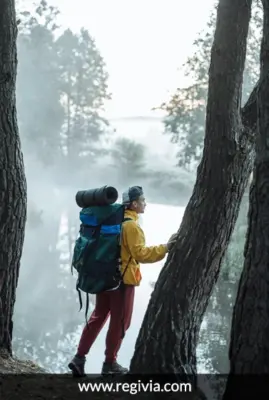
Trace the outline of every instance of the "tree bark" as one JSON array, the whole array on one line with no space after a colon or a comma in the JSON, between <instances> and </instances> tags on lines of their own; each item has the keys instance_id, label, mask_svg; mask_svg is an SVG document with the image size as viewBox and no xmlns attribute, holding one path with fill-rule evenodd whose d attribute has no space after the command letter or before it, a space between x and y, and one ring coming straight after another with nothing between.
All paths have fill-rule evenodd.
<instances>
[{"instance_id":1,"label":"tree bark","mask_svg":"<svg viewBox=\"0 0 269 400\"><path fill-rule=\"evenodd\" d=\"M150 300L136 344L134 353L130 366L130 373L181 373L187 378L186 374L194 374L193 378L195 383L196 365L196 349L200 327L213 288L219 274L220 266L236 222L241 202L253 165L253 134L252 129L255 124L251 123L255 110L253 97L247 102L243 115L247 126L243 127L240 109L241 99L242 80L245 60L248 29L251 13L251 0L220 0L218 8L216 32L212 49L209 76L209 85L203 157L197 171L197 178L192 195L186 209L178 234L178 239L174 249L168 257L158 279Z\"/></svg>"},{"instance_id":2,"label":"tree bark","mask_svg":"<svg viewBox=\"0 0 269 400\"><path fill-rule=\"evenodd\" d=\"M24 237L26 217L26 183L23 159L17 123L16 100L17 50L16 46L17 34L17 26L14 0L1 0L0 7L0 351L12 355L12 338L13 324L12 319L15 300L15 296L19 273L20 260L22 252Z\"/></svg>"},{"instance_id":3,"label":"tree bark","mask_svg":"<svg viewBox=\"0 0 269 400\"><path fill-rule=\"evenodd\" d=\"M242 392L242 382L236 379L232 379L232 374L269 374L269 271L268 267L269 261L269 171L269 102L268 85L263 85L258 94L258 120L256 146L256 154L253 177L250 193L249 222L244 254L244 265L240 280L233 314L229 355L230 363L230 372L224 397L228 399L231 390L235 391L235 385L239 384ZM268 80L269 68L269 0L263 0L264 15L263 36L261 47L261 79Z\"/></svg>"}]
</instances>

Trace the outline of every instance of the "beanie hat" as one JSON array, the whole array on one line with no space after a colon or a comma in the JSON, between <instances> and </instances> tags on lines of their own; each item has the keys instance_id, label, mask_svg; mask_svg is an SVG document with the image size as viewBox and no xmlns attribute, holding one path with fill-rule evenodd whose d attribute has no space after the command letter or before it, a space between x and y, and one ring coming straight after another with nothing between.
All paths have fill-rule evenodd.
<instances>
[{"instance_id":1,"label":"beanie hat","mask_svg":"<svg viewBox=\"0 0 269 400\"><path fill-rule=\"evenodd\" d=\"M142 187L138 186L135 186L131 187L122 194L122 204L126 204L127 205L136 200L141 196L143 195L143 191Z\"/></svg>"}]
</instances>

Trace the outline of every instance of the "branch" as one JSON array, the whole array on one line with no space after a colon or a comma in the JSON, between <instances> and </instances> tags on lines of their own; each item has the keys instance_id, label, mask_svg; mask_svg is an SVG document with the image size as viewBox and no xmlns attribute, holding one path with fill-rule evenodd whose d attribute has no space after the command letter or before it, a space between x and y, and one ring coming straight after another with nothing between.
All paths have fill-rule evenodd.
<instances>
[{"instance_id":1,"label":"branch","mask_svg":"<svg viewBox=\"0 0 269 400\"><path fill-rule=\"evenodd\" d=\"M252 130L256 130L257 121L258 117L257 101L257 97L262 86L266 86L269 87L269 72L264 78L260 78L253 89L247 101L244 106L241 110L242 122L244 126L245 127ZM268 95L269 97L269 92Z\"/></svg>"}]
</instances>

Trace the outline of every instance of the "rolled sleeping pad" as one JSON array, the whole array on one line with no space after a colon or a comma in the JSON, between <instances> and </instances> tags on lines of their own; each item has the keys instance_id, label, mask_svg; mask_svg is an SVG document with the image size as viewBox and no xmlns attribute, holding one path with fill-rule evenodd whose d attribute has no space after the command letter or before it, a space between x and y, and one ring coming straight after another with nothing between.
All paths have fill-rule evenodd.
<instances>
[{"instance_id":1,"label":"rolled sleeping pad","mask_svg":"<svg viewBox=\"0 0 269 400\"><path fill-rule=\"evenodd\" d=\"M94 206L103 206L112 204L116 202L118 198L118 194L117 190L113 187L109 186L104 186L100 188L90 189L91 190L78 191L76 195L76 202L79 207L84 208Z\"/></svg>"}]
</instances>

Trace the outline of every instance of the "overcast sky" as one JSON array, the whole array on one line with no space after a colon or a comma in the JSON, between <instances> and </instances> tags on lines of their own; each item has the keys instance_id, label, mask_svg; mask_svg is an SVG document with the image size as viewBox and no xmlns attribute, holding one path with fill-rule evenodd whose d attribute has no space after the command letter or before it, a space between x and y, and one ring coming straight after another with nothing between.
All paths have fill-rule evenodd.
<instances>
[{"instance_id":1,"label":"overcast sky","mask_svg":"<svg viewBox=\"0 0 269 400\"><path fill-rule=\"evenodd\" d=\"M177 87L185 83L184 79L178 69L192 51L192 43L199 31L204 28L214 1L210 0L154 0L80 0L73 1L62 0L52 0L48 3L59 8L61 12L61 23L65 26L77 30L82 26L88 29L90 33L96 40L97 45L106 62L109 75L109 88L112 93L113 97L106 109L108 117L114 117L136 115L150 115L152 107L157 106L167 98L169 91L173 92ZM23 0L24 6L33 2L27 0Z\"/></svg>"}]
</instances>

